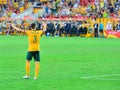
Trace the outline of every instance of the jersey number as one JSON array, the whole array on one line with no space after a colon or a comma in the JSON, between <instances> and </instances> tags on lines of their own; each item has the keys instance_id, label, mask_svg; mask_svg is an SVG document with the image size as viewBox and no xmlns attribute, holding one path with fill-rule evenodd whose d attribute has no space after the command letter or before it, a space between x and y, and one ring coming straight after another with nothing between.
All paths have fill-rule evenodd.
<instances>
[{"instance_id":1,"label":"jersey number","mask_svg":"<svg viewBox=\"0 0 120 90\"><path fill-rule=\"evenodd\" d=\"M36 43L37 41L37 37L38 36L34 35L33 43Z\"/></svg>"}]
</instances>

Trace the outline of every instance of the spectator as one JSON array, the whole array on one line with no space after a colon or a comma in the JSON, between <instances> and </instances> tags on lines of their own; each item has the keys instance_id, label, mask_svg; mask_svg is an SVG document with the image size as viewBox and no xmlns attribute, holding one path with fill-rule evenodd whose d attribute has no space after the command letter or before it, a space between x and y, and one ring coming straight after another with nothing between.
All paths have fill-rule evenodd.
<instances>
[{"instance_id":1,"label":"spectator","mask_svg":"<svg viewBox=\"0 0 120 90\"><path fill-rule=\"evenodd\" d=\"M60 31L59 36L63 36L61 35L65 34L65 29L63 25L62 24L60 29L59 33Z\"/></svg>"},{"instance_id":2,"label":"spectator","mask_svg":"<svg viewBox=\"0 0 120 90\"><path fill-rule=\"evenodd\" d=\"M83 24L82 24L79 29L79 32L80 36L86 34L87 34L87 27Z\"/></svg>"},{"instance_id":3,"label":"spectator","mask_svg":"<svg viewBox=\"0 0 120 90\"><path fill-rule=\"evenodd\" d=\"M58 36L59 36L60 27L60 23L58 22L56 22L55 25L55 35Z\"/></svg>"},{"instance_id":4,"label":"spectator","mask_svg":"<svg viewBox=\"0 0 120 90\"><path fill-rule=\"evenodd\" d=\"M71 23L69 21L65 23L65 34L67 37L70 33L71 29Z\"/></svg>"},{"instance_id":5,"label":"spectator","mask_svg":"<svg viewBox=\"0 0 120 90\"><path fill-rule=\"evenodd\" d=\"M78 29L76 25L74 24L77 22L73 22L75 23L72 23L70 34L70 36L76 36L77 34Z\"/></svg>"},{"instance_id":6,"label":"spectator","mask_svg":"<svg viewBox=\"0 0 120 90\"><path fill-rule=\"evenodd\" d=\"M100 1L100 8L103 9L104 7L104 1L102 1L104 0Z\"/></svg>"},{"instance_id":7,"label":"spectator","mask_svg":"<svg viewBox=\"0 0 120 90\"><path fill-rule=\"evenodd\" d=\"M48 22L47 25L47 29L45 33L48 34L46 33L50 33L50 35L54 36L55 29L54 26L53 22Z\"/></svg>"},{"instance_id":8,"label":"spectator","mask_svg":"<svg viewBox=\"0 0 120 90\"><path fill-rule=\"evenodd\" d=\"M101 21L99 25L99 35L102 36L103 35L104 25Z\"/></svg>"},{"instance_id":9,"label":"spectator","mask_svg":"<svg viewBox=\"0 0 120 90\"><path fill-rule=\"evenodd\" d=\"M0 21L0 34L2 31L2 21Z\"/></svg>"},{"instance_id":10,"label":"spectator","mask_svg":"<svg viewBox=\"0 0 120 90\"><path fill-rule=\"evenodd\" d=\"M11 15L11 18L13 18L17 16L17 14L13 11Z\"/></svg>"},{"instance_id":11,"label":"spectator","mask_svg":"<svg viewBox=\"0 0 120 90\"><path fill-rule=\"evenodd\" d=\"M113 30L112 29L112 25L110 21L109 21L106 26L106 30L109 31Z\"/></svg>"},{"instance_id":12,"label":"spectator","mask_svg":"<svg viewBox=\"0 0 120 90\"><path fill-rule=\"evenodd\" d=\"M120 21L118 21L117 27L117 31L119 31L120 33Z\"/></svg>"},{"instance_id":13,"label":"spectator","mask_svg":"<svg viewBox=\"0 0 120 90\"><path fill-rule=\"evenodd\" d=\"M94 27L94 37L98 37L98 24L99 23L95 22Z\"/></svg>"}]
</instances>

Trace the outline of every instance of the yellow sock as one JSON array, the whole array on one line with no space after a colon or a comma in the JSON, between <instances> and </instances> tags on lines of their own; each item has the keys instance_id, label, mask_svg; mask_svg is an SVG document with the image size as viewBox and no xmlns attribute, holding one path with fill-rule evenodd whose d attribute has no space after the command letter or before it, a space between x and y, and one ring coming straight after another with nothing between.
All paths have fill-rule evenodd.
<instances>
[{"instance_id":1,"label":"yellow sock","mask_svg":"<svg viewBox=\"0 0 120 90\"><path fill-rule=\"evenodd\" d=\"M38 75L40 68L40 64L41 63L37 62L35 64L35 77L38 77Z\"/></svg>"},{"instance_id":2,"label":"yellow sock","mask_svg":"<svg viewBox=\"0 0 120 90\"><path fill-rule=\"evenodd\" d=\"M26 75L29 76L30 74L30 61L26 61Z\"/></svg>"}]
</instances>

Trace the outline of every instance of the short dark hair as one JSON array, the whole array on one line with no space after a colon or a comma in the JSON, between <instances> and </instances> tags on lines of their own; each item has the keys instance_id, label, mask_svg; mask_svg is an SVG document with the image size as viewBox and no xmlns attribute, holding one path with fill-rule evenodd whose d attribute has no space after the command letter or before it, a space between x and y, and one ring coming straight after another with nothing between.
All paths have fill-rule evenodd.
<instances>
[{"instance_id":1,"label":"short dark hair","mask_svg":"<svg viewBox=\"0 0 120 90\"><path fill-rule=\"evenodd\" d=\"M31 26L32 29L36 28L35 27L35 23L32 23Z\"/></svg>"}]
</instances>

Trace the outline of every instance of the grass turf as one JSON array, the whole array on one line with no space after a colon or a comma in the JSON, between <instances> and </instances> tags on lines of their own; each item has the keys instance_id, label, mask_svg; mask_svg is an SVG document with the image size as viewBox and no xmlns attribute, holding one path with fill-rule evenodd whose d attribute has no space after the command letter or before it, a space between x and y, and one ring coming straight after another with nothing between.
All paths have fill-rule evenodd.
<instances>
[{"instance_id":1,"label":"grass turf","mask_svg":"<svg viewBox=\"0 0 120 90\"><path fill-rule=\"evenodd\" d=\"M42 37L41 40L41 69L40 71L38 80L33 80L34 74L34 61L31 62L31 79L27 80L22 79L22 77L25 73L25 60L27 49L27 37L25 36L0 36L0 90L120 90L120 75L116 76L114 76L116 74L120 74L120 39L116 39L96 38L91 38L69 37ZM98 77L92 78L81 78L79 77L84 77L87 76L98 76ZM109 75L103 77L99 77L100 75ZM112 74L113 76L108 76Z\"/></svg>"}]
</instances>

